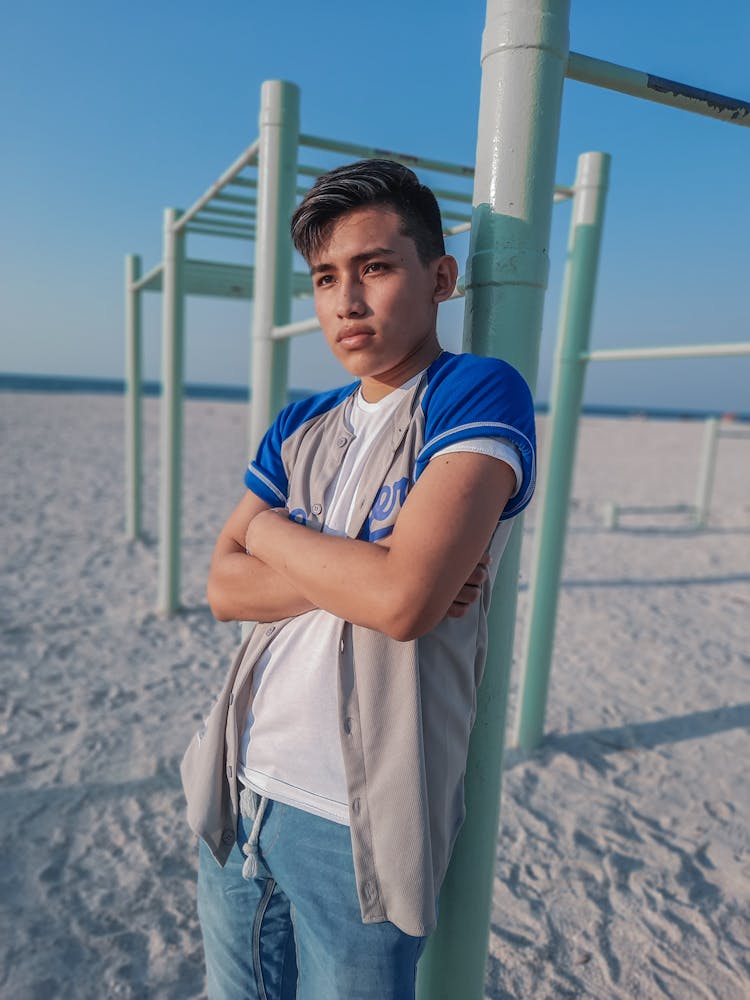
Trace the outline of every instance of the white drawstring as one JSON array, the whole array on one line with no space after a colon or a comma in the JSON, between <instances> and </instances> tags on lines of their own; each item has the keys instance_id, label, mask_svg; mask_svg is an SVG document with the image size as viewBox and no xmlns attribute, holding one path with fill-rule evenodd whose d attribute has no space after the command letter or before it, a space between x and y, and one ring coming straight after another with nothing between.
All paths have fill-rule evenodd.
<instances>
[{"instance_id":1,"label":"white drawstring","mask_svg":"<svg viewBox=\"0 0 750 1000\"><path fill-rule=\"evenodd\" d=\"M260 829L268 801L267 797L259 795L247 787L243 787L240 796L240 811L242 816L252 819L253 823L247 842L242 846L242 851L246 858L242 868L242 877L248 880L257 876L259 868L259 861L258 854Z\"/></svg>"}]
</instances>

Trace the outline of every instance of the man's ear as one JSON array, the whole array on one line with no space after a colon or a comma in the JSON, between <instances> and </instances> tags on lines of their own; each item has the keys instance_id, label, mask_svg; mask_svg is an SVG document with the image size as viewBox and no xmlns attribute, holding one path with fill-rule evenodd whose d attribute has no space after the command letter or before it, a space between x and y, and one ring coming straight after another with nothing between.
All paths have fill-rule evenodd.
<instances>
[{"instance_id":1,"label":"man's ear","mask_svg":"<svg viewBox=\"0 0 750 1000\"><path fill-rule=\"evenodd\" d=\"M454 291L456 285L458 274L458 266L455 258L449 255L444 255L437 260L435 266L435 280L433 298L433 302L437 303L445 301L451 297Z\"/></svg>"}]
</instances>

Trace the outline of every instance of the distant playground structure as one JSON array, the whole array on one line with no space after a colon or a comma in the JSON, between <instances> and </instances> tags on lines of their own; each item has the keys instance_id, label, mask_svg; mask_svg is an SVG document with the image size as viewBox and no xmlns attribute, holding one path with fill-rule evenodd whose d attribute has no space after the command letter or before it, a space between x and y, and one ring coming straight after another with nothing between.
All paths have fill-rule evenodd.
<instances>
[{"instance_id":1,"label":"distant playground structure","mask_svg":"<svg viewBox=\"0 0 750 1000\"><path fill-rule=\"evenodd\" d=\"M390 157L429 175L450 235L470 230L470 248L461 287L466 299L463 350L506 358L535 386L548 265L547 253L553 200L573 199L546 443L545 492L535 533L516 741L523 750L535 747L542 738L580 410L587 362L632 358L749 355L750 343L594 351L588 348L610 160L605 152L582 153L573 185L555 187L554 177L564 77L747 127L750 123L750 104L569 51L569 0L489 0L482 49L482 81L475 167L313 136L300 131L299 88L283 81L268 81L262 87L259 136L187 211L165 210L162 261L143 274L138 256L126 258L126 320L127 534L136 538L141 534L141 292L162 291L162 442L159 518L159 609L169 615L179 607L180 507L185 295L253 299L249 455L286 398L289 337L319 328L316 319L291 322L291 299L312 295L309 275L294 269L288 222L297 200L327 167L310 163L321 151L342 158ZM466 778L467 815L441 895L440 921L419 964L419 1000L472 1000L482 998L499 812L504 726L511 665L522 531L515 529L500 567L489 617L489 655L479 697ZM187 257L189 234L237 239L249 246L246 266Z\"/></svg>"},{"instance_id":2,"label":"distant playground structure","mask_svg":"<svg viewBox=\"0 0 750 1000\"><path fill-rule=\"evenodd\" d=\"M658 513L677 513L687 515L693 528L698 529L707 527L713 491L717 454L720 437L746 438L750 441L750 429L735 426L727 419L720 420L715 417L709 417L705 420L703 441L694 501L691 505L686 503L670 507L637 507L608 502L604 505L602 513L605 527L614 530L621 526L621 515L634 515Z\"/></svg>"}]
</instances>

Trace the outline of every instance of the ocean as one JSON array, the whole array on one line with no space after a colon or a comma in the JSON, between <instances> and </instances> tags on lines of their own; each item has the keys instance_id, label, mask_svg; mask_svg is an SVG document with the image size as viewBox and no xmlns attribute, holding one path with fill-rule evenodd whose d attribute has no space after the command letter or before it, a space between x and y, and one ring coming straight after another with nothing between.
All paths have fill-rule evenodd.
<instances>
[{"instance_id":1,"label":"ocean","mask_svg":"<svg viewBox=\"0 0 750 1000\"><path fill-rule=\"evenodd\" d=\"M125 390L124 380L103 378L9 373L0 373L0 392L85 393L123 395ZM750 412L727 414L719 410L700 410L687 408L668 408L635 406L614 406L591 404L583 404L584 415L618 417L640 417L670 420L701 420L711 417L730 417L736 421L750 422ZM248 386L199 383L185 383L184 396L190 399L208 399L216 401L249 401L250 394ZM144 396L157 397L161 394L161 384L156 381L144 381L142 388ZM314 390L290 388L288 392L288 402L295 402L313 394ZM535 406L537 413L543 414L548 412L548 402L538 400Z\"/></svg>"}]
</instances>

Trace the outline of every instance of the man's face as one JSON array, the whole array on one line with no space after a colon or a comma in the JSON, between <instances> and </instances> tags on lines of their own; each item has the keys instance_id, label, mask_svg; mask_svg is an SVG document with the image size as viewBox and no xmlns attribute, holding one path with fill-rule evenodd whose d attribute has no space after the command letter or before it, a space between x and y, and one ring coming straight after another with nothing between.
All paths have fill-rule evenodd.
<instances>
[{"instance_id":1,"label":"man's face","mask_svg":"<svg viewBox=\"0 0 750 1000\"><path fill-rule=\"evenodd\" d=\"M413 240L401 232L402 220L392 209L375 206L351 211L334 223L328 242L310 262L317 316L333 354L351 374L362 379L365 398L374 401L428 365L439 353L436 332L437 303L451 295L455 281L455 260L445 256L425 266L420 260Z\"/></svg>"}]
</instances>

